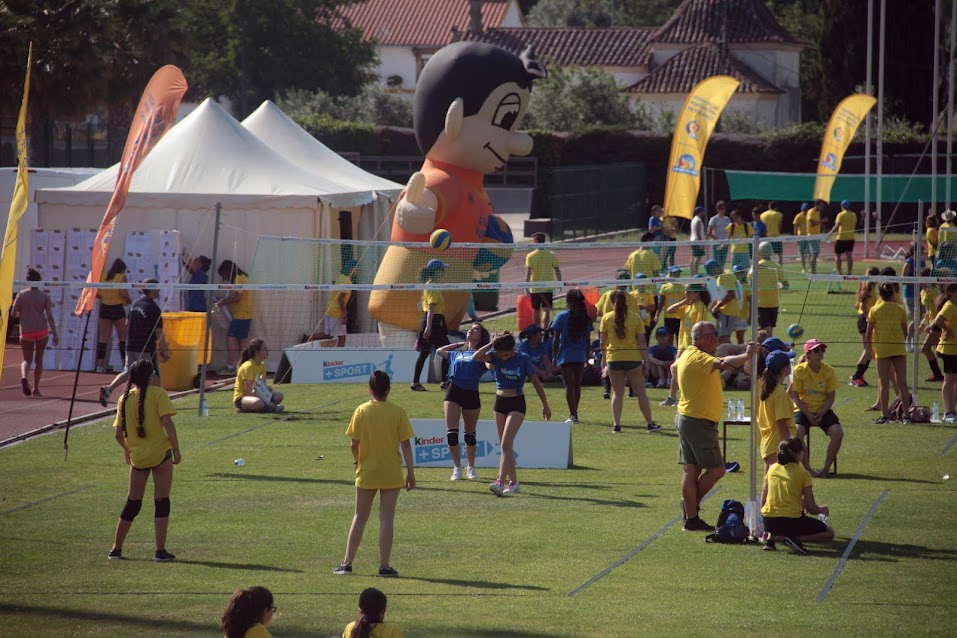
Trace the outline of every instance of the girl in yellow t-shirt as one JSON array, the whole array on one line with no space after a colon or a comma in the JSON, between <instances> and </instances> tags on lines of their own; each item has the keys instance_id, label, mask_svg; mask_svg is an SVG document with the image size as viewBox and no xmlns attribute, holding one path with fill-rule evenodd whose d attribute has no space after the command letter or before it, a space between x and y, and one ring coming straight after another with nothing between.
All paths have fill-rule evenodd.
<instances>
[{"instance_id":1,"label":"girl in yellow t-shirt","mask_svg":"<svg viewBox=\"0 0 957 638\"><path fill-rule=\"evenodd\" d=\"M874 423L886 423L892 420L888 412L889 389L892 384L902 403L903 414L909 414L910 404L910 395L906 377L907 363L906 359L905 340L907 333L907 314L902 305L893 301L895 290L892 283L882 283L879 289L880 300L868 312L866 339L871 349L873 358L877 360L879 404L882 415ZM909 421L905 416L904 421Z\"/></svg>"},{"instance_id":2,"label":"girl in yellow t-shirt","mask_svg":"<svg viewBox=\"0 0 957 638\"><path fill-rule=\"evenodd\" d=\"M644 323L640 315L629 311L626 293L615 290L611 297L613 310L602 316L600 326L600 340L602 359L606 365L608 375L611 381L612 399L613 432L621 433L621 418L626 378L637 398L639 407L646 420L648 432L660 431L662 427L654 422L644 385L645 375L643 366L647 351Z\"/></svg>"},{"instance_id":3,"label":"girl in yellow t-shirt","mask_svg":"<svg viewBox=\"0 0 957 638\"><path fill-rule=\"evenodd\" d=\"M862 351L855 370L850 380L850 385L857 387L865 387L869 385L864 379L864 375L871 362L871 351L868 346L866 334L867 328L867 317L870 309L879 298L877 292L877 284L873 282L862 282L859 286L856 294L857 328L862 340ZM867 268L865 274L869 276L877 276L881 271L876 267L872 266Z\"/></svg>"},{"instance_id":4,"label":"girl in yellow t-shirt","mask_svg":"<svg viewBox=\"0 0 957 638\"><path fill-rule=\"evenodd\" d=\"M422 370L433 349L442 347L449 344L446 320L444 314L445 308L444 297L441 291L427 289L422 291L421 304L423 314L415 345L419 355L415 364L413 381L411 385L411 391L427 391L419 382ZM438 259L431 259L421 271L420 276L421 281L426 284L437 283L441 280L448 265ZM441 389L446 390L448 386L448 380L449 362L447 358L441 358L442 376Z\"/></svg>"},{"instance_id":5,"label":"girl in yellow t-shirt","mask_svg":"<svg viewBox=\"0 0 957 638\"><path fill-rule=\"evenodd\" d=\"M786 391L786 383L791 371L791 361L796 354L790 351L774 351L768 354L765 360L765 369L762 374L758 410L758 424L761 437L760 444L761 455L765 464L765 475L776 459L779 443L793 437L795 433L792 403Z\"/></svg>"},{"instance_id":6,"label":"girl in yellow t-shirt","mask_svg":"<svg viewBox=\"0 0 957 638\"><path fill-rule=\"evenodd\" d=\"M779 444L776 463L771 466L766 474L763 486L761 511L767 533L765 543L765 550L774 550L777 542L783 542L796 554L808 554L802 543L827 543L834 539L834 530L824 522L805 514L830 516L829 508L825 505L818 505L815 500L812 487L812 478L802 464L805 449L801 438L790 438Z\"/></svg>"},{"instance_id":7,"label":"girl in yellow t-shirt","mask_svg":"<svg viewBox=\"0 0 957 638\"><path fill-rule=\"evenodd\" d=\"M926 381L935 383L944 381L944 379L935 350L940 338L940 329L934 325L938 300L942 295L936 284L920 285L920 306L924 311L918 326L918 332L926 332L921 350L928 361L932 374ZM926 267L920 271L920 277L927 277L932 275L932 269Z\"/></svg>"},{"instance_id":8,"label":"girl in yellow t-shirt","mask_svg":"<svg viewBox=\"0 0 957 638\"><path fill-rule=\"evenodd\" d=\"M943 420L947 423L957 423L957 284L949 284L939 298L934 325L941 330L941 338L936 350L943 363L943 373L944 379L941 390L942 401L945 412Z\"/></svg>"},{"instance_id":9,"label":"girl in yellow t-shirt","mask_svg":"<svg viewBox=\"0 0 957 638\"><path fill-rule=\"evenodd\" d=\"M100 373L107 372L105 365L107 340L115 329L117 339L117 346L121 359L125 363L125 350L127 334L126 314L125 307L132 303L129 293L123 289L100 289L97 293L100 303L98 314L98 337L96 347L95 372ZM126 276L127 266L122 259L116 258L103 279L103 283L122 283L128 281Z\"/></svg>"},{"instance_id":10,"label":"girl in yellow t-shirt","mask_svg":"<svg viewBox=\"0 0 957 638\"><path fill-rule=\"evenodd\" d=\"M242 353L240 365L236 373L234 388L233 402L239 412L281 412L285 409L282 401L284 397L283 393L266 385L267 394L271 394L268 403L255 388L257 380L261 380L263 386L267 380L264 362L268 357L269 352L264 340L256 338L250 341Z\"/></svg>"},{"instance_id":11,"label":"girl in yellow t-shirt","mask_svg":"<svg viewBox=\"0 0 957 638\"><path fill-rule=\"evenodd\" d=\"M222 376L231 376L236 373L237 363L240 353L245 349L254 314L253 292L249 290L231 290L226 297L216 302L215 308L220 309L224 306L230 307L232 317L227 332L226 344L227 356L226 366L218 372ZM224 282L235 284L248 284L248 274L230 260L223 260L216 271Z\"/></svg>"},{"instance_id":12,"label":"girl in yellow t-shirt","mask_svg":"<svg viewBox=\"0 0 957 638\"><path fill-rule=\"evenodd\" d=\"M358 615L356 620L347 625L343 634L343 638L403 638L403 634L397 625L384 621L387 608L387 599L384 593L375 588L367 588L361 592L358 603Z\"/></svg>"},{"instance_id":13,"label":"girl in yellow t-shirt","mask_svg":"<svg viewBox=\"0 0 957 638\"><path fill-rule=\"evenodd\" d=\"M711 297L704 284L692 284L687 286L685 298L681 301L669 307L666 311L676 313L681 321L678 337L678 350L676 356L676 361L680 358L684 350L692 345L691 333L692 327L697 323L703 321L711 321L713 317L708 309L711 302ZM679 390L674 363L672 369L672 379L669 396L659 404L666 406L677 406L677 395Z\"/></svg>"},{"instance_id":14,"label":"girl in yellow t-shirt","mask_svg":"<svg viewBox=\"0 0 957 638\"><path fill-rule=\"evenodd\" d=\"M249 588L236 591L231 597L223 614L221 620L220 630L224 632L224 638L271 638L268 627L277 609L274 605L273 595L269 589L259 586L254 586Z\"/></svg>"},{"instance_id":15,"label":"girl in yellow t-shirt","mask_svg":"<svg viewBox=\"0 0 957 638\"><path fill-rule=\"evenodd\" d=\"M124 449L126 463L130 466L127 502L119 517L112 547L108 555L110 560L122 560L122 547L133 521L140 510L148 477L153 476L155 509L154 522L156 550L154 560L158 562L169 562L175 559L174 555L166 551L165 544L170 512L170 495L174 464L180 464L181 458L176 430L171 417L176 413L165 390L151 383L154 371L150 360L139 360L131 366L126 391L118 402L114 430L116 442Z\"/></svg>"},{"instance_id":16,"label":"girl in yellow t-shirt","mask_svg":"<svg viewBox=\"0 0 957 638\"><path fill-rule=\"evenodd\" d=\"M414 458L410 441L414 433L406 412L400 407L387 401L391 386L391 379L385 371L375 370L369 377L369 393L373 399L356 408L346 433L351 440L351 449L355 462L355 511L348 537L344 559L334 570L334 575L352 574L352 562L358 550L377 491L380 495L379 566L378 576L393 577L399 575L389 562L392 549L395 511L400 490L404 485L407 491L415 488ZM402 464L403 458L407 469L406 478L402 478Z\"/></svg>"}]
</instances>

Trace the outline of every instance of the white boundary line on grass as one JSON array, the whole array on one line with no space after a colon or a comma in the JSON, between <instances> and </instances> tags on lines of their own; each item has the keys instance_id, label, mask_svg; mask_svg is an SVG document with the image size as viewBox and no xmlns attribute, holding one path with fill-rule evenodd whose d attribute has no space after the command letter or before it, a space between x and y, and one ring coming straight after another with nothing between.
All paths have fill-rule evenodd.
<instances>
[{"instance_id":1,"label":"white boundary line on grass","mask_svg":"<svg viewBox=\"0 0 957 638\"><path fill-rule=\"evenodd\" d=\"M955 436L950 442L945 445L940 454L940 456L945 456L948 451L957 443L957 436Z\"/></svg>"},{"instance_id":2,"label":"white boundary line on grass","mask_svg":"<svg viewBox=\"0 0 957 638\"><path fill-rule=\"evenodd\" d=\"M823 602L830 589L833 585L848 559L856 544L877 508L889 493L889 490L884 490L872 505L859 526L839 561L834 571L822 589L817 598L816 602L819 603Z\"/></svg>"},{"instance_id":3,"label":"white boundary line on grass","mask_svg":"<svg viewBox=\"0 0 957 638\"><path fill-rule=\"evenodd\" d=\"M93 485L88 485L56 495L50 496L3 511L0 511L0 516L12 513L24 509L52 500L84 491L93 487Z\"/></svg>"},{"instance_id":4,"label":"white boundary line on grass","mask_svg":"<svg viewBox=\"0 0 957 638\"><path fill-rule=\"evenodd\" d=\"M619 566L626 562L677 523L682 520L681 516L677 516L634 549L613 564L603 570L568 594L569 598L576 595L602 578ZM706 501L712 495L722 488L719 486L709 492L702 500L702 502Z\"/></svg>"}]
</instances>

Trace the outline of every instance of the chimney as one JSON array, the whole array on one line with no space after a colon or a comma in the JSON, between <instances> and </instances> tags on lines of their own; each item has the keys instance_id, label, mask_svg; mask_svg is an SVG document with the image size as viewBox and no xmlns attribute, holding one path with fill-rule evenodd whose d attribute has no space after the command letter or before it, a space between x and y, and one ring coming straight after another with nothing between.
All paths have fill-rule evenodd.
<instances>
[{"instance_id":1,"label":"chimney","mask_svg":"<svg viewBox=\"0 0 957 638\"><path fill-rule=\"evenodd\" d=\"M483 30L482 25L482 17L481 10L482 0L469 0L469 16L470 24L469 29L472 33L481 34Z\"/></svg>"}]
</instances>

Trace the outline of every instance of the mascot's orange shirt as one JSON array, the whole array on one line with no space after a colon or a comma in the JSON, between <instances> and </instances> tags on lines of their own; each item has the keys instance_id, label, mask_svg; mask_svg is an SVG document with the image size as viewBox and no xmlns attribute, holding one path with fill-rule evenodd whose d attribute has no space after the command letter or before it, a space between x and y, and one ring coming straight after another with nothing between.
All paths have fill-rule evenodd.
<instances>
[{"instance_id":1,"label":"mascot's orange shirt","mask_svg":"<svg viewBox=\"0 0 957 638\"><path fill-rule=\"evenodd\" d=\"M492 206L484 187L485 174L426 158L420 170L425 177L427 187L433 192L438 202L433 230L441 228L446 230L451 234L453 242L468 243L481 242L485 239L489 216L492 214ZM393 211L392 241L427 242L431 233L421 234L414 234L404 230L395 222Z\"/></svg>"}]
</instances>

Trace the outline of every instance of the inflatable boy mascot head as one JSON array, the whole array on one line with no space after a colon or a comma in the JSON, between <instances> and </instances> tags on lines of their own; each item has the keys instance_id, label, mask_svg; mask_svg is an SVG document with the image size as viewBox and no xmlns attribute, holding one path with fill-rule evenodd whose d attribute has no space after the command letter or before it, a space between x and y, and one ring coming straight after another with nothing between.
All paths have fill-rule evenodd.
<instances>
[{"instance_id":1,"label":"inflatable boy mascot head","mask_svg":"<svg viewBox=\"0 0 957 638\"><path fill-rule=\"evenodd\" d=\"M393 211L392 241L423 242L423 249L390 246L375 277L375 284L411 283L434 253L426 248L430 233L439 227L449 231L455 243L485 242L493 209L484 188L484 176L501 168L512 155L526 156L532 150L532 140L527 134L517 131L527 110L533 80L546 77L546 71L529 47L519 56L495 46L477 42L458 42L440 49L426 64L417 83L414 108L414 125L417 142L426 158L420 171L413 175ZM418 291L374 291L370 297L369 312L379 321L384 343L392 333L399 337L398 343L409 344L407 332L417 330L421 316ZM475 251L452 251L442 256L449 264L445 282L471 282ZM445 318L449 327L456 330L466 312L468 292L445 293ZM499 233L500 223L492 224Z\"/></svg>"}]
</instances>

